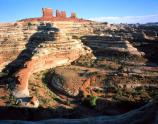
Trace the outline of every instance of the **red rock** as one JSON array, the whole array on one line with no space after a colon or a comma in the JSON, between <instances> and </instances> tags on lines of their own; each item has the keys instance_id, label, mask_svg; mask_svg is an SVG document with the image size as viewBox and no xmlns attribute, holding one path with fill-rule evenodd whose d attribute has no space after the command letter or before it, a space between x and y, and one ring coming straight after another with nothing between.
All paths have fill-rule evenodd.
<instances>
[{"instance_id":1,"label":"red rock","mask_svg":"<svg viewBox=\"0 0 158 124\"><path fill-rule=\"evenodd\" d=\"M64 18L68 18L66 16L66 12L65 11L61 11L61 17Z\"/></svg>"},{"instance_id":2,"label":"red rock","mask_svg":"<svg viewBox=\"0 0 158 124\"><path fill-rule=\"evenodd\" d=\"M30 103L33 105L35 105L38 100L34 95L31 99Z\"/></svg>"},{"instance_id":3,"label":"red rock","mask_svg":"<svg viewBox=\"0 0 158 124\"><path fill-rule=\"evenodd\" d=\"M53 16L53 10L50 8L44 8L42 9L43 11L43 18L52 18Z\"/></svg>"},{"instance_id":4,"label":"red rock","mask_svg":"<svg viewBox=\"0 0 158 124\"><path fill-rule=\"evenodd\" d=\"M56 17L59 17L57 18L61 17L61 14L59 10L56 10Z\"/></svg>"},{"instance_id":5,"label":"red rock","mask_svg":"<svg viewBox=\"0 0 158 124\"><path fill-rule=\"evenodd\" d=\"M71 18L76 18L76 13L72 12L71 14Z\"/></svg>"},{"instance_id":6,"label":"red rock","mask_svg":"<svg viewBox=\"0 0 158 124\"><path fill-rule=\"evenodd\" d=\"M81 90L83 93L85 97L91 94L91 90L89 89L91 84L91 79L89 77L84 83L81 88Z\"/></svg>"},{"instance_id":7,"label":"red rock","mask_svg":"<svg viewBox=\"0 0 158 124\"><path fill-rule=\"evenodd\" d=\"M18 22L25 22L40 21L67 21L82 22L87 22L90 20L86 20L80 19L76 17L76 13L72 12L70 17L67 17L67 15L65 11L61 11L61 12L58 10L56 10L56 17L53 17L53 10L50 8L44 8L42 9L43 13L43 16L42 17L34 18L30 18L21 20Z\"/></svg>"}]
</instances>

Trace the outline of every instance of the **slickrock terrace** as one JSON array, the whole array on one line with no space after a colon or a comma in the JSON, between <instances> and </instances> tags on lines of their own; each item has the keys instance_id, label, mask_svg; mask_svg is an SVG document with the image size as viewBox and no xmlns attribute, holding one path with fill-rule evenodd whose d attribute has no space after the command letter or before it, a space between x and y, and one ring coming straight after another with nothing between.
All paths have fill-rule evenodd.
<instances>
[{"instance_id":1,"label":"slickrock terrace","mask_svg":"<svg viewBox=\"0 0 158 124\"><path fill-rule=\"evenodd\" d=\"M103 36L99 36L95 35L97 36L88 36L82 37L83 44L84 43L86 44L84 45L90 46L93 50L95 52L104 51L105 53L105 50L108 54L111 50L111 52L113 51L122 53L121 52L127 53L132 55L141 56L144 54L140 52L136 49L138 48L134 48L130 42L126 40L121 39L121 37L113 37Z\"/></svg>"},{"instance_id":2,"label":"slickrock terrace","mask_svg":"<svg viewBox=\"0 0 158 124\"><path fill-rule=\"evenodd\" d=\"M95 23L96 22L69 22L61 21L57 22L51 22L47 23L47 22L42 23L36 22L20 23L10 24L2 26L1 31L1 52L0 50L1 58L0 69L3 70L6 65L8 70L9 68L9 73L16 73L17 81L16 89L14 91L14 95L17 97L24 97L29 96L28 87L28 81L31 74L44 70L58 66L65 65L69 64L77 59L81 56L88 54L92 52L96 54L100 51L107 54L112 51L118 52L122 52L139 56L143 55L127 41L124 40L119 37L98 36L97 31L98 29L103 30L110 28L107 25ZM48 14L44 14L44 16L50 16L51 12ZM7 52L10 56L6 56ZM81 37L82 43L80 40ZM91 47L89 48L85 46Z\"/></svg>"},{"instance_id":3,"label":"slickrock terrace","mask_svg":"<svg viewBox=\"0 0 158 124\"><path fill-rule=\"evenodd\" d=\"M13 94L17 97L24 97L29 96L28 87L28 82L29 78L32 73L51 68L58 66L70 64L70 63L78 58L82 55L85 55L91 52L90 48L89 48L85 46L78 40L72 39L71 36L67 37L63 31L62 30L62 29L55 28L50 25L41 25L43 26L38 26L38 31L34 33L28 35L31 35L26 46L26 47L14 61L7 66L10 68L12 68L10 72L13 71L13 67L15 69L18 64L22 64L23 62L23 65L18 65L21 66L19 71L16 70L17 84ZM32 31L28 33L32 33L34 31Z\"/></svg>"},{"instance_id":4,"label":"slickrock terrace","mask_svg":"<svg viewBox=\"0 0 158 124\"><path fill-rule=\"evenodd\" d=\"M130 39L115 34L118 27L114 25L113 26L94 22L84 21L69 21L64 20L55 21L53 20L49 21L43 20L45 21L39 20L18 22L11 24L2 24L0 30L0 70L8 74L2 76L0 83L10 82L5 88L1 88L0 92L3 92L14 83L16 84L10 95L11 97L6 96L7 100L13 102L9 104L9 106L13 105L27 107L40 107L34 110L40 113L38 116L30 117L31 114L25 115L21 115L19 118L9 117L15 119L34 120L54 118L81 118L104 115L115 115L122 114L143 105L153 98L157 91L157 79L158 71L156 66L154 66L146 60L145 55L142 51L134 46ZM136 113L143 110L142 108L135 111L118 117L122 118L126 118L125 121L117 120L121 123L125 123L133 117L139 120ZM45 10L49 12L44 13L44 19L52 15L53 13L49 10ZM26 104L21 97L29 97L30 101ZM150 103L145 110L152 107L157 109L153 103ZM91 98L96 101L96 106L91 106ZM1 100L6 106L8 106L6 101ZM141 122L146 119L142 118ZM61 78L65 80L57 80ZM28 96L36 96L31 98ZM84 105L88 100L88 104ZM154 113L154 109L152 109L152 113ZM65 19L65 13L63 12L64 17ZM58 17L60 15L57 11ZM99 123L98 119L96 118L97 122ZM28 109L23 112L29 111ZM141 115L142 112L138 113ZM152 115L154 118L155 114Z\"/></svg>"}]
</instances>

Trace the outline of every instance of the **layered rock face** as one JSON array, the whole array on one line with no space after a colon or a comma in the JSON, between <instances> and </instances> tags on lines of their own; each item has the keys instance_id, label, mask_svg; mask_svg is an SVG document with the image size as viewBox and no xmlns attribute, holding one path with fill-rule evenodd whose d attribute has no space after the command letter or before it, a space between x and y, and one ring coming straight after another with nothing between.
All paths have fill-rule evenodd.
<instances>
[{"instance_id":1,"label":"layered rock face","mask_svg":"<svg viewBox=\"0 0 158 124\"><path fill-rule=\"evenodd\" d=\"M5 24L1 25L0 36L0 67L0 71L8 69L10 74L15 74L17 81L16 88L14 94L17 97L29 96L28 87L28 81L31 74L39 71L67 64L69 64L80 57L81 55L85 55L92 52L91 48L95 54L96 51L103 51L107 53L112 51L119 52L124 52L136 55L141 56L141 53L137 51L137 49L132 46L128 41L123 40L119 37L101 36L98 32L102 30L107 30L109 27L106 25L93 22L75 22L57 21L55 22L30 22L28 23L24 22L20 22L12 24Z\"/></svg>"},{"instance_id":2,"label":"layered rock face","mask_svg":"<svg viewBox=\"0 0 158 124\"><path fill-rule=\"evenodd\" d=\"M27 50L23 56L23 59L29 59L29 56L33 56L31 52L35 51L37 48L41 50L41 49L46 51L48 46L48 48L56 49L55 48L56 46L57 50L55 51L60 53L61 47L60 50L57 48L59 45L63 45L63 49L69 49L69 45L73 46L78 43L75 42L80 42L80 38L81 36L85 36L89 34L93 34L94 30L93 28L94 28L96 24L86 23L88 22L83 23L71 22L59 21L61 22L52 22L50 23L59 29L60 29L59 33L53 33L57 31L51 31L51 30L50 26L43 24L46 22L42 22L40 26L40 22L35 22L30 24L28 23L13 23L1 24L0 33L0 71L2 71L5 67L7 65L11 62L12 62L12 66L20 66L23 60L21 59L16 60L16 61L20 61L15 63L14 65L13 59L14 61L23 50ZM66 37L66 42L64 42ZM36 55L38 51L37 49L36 53ZM50 49L48 51L52 52L50 50ZM59 39L58 40L58 41L55 40ZM46 28L44 29L41 28Z\"/></svg>"},{"instance_id":3,"label":"layered rock face","mask_svg":"<svg viewBox=\"0 0 158 124\"><path fill-rule=\"evenodd\" d=\"M81 22L83 23L75 22L57 21L55 22L38 22L7 24L2 24L0 30L0 71L7 71L11 77L15 76L16 86L12 94L17 97L15 98L27 97L29 96L28 85L29 79L32 74L46 69L52 68L69 64L80 57L80 56L95 53L95 55L100 54L108 54L109 57L112 52L119 54L122 53L127 53L131 55L141 56L143 54L137 50L128 40L124 40L120 37L116 36L108 36L103 32L110 28L106 25L93 22ZM156 123L157 121L157 115L155 114L157 109L157 102L153 102L141 108L123 115L108 117L104 116L100 118L92 118L92 120L97 123L105 123L110 121L112 123L126 123L133 119L141 123L145 122L149 119L151 122ZM71 74L72 82L70 83L71 80L69 80L60 88L62 82L58 82L55 78L51 80L52 86L56 85L56 89L63 91L69 95L74 96L78 95L78 90L85 91L84 94L88 96L90 93L92 91L87 89L94 84L91 83L97 84L96 82L103 83L98 81L100 77L98 73L99 78L92 78L94 77L77 78L76 74L70 69L70 70L66 69L64 77L70 79L66 72L71 70L75 77ZM34 105L34 107L38 107L39 103L35 97L32 97L31 101ZM132 68L131 66L130 69L122 68L122 72L125 74L131 72ZM87 122L92 121L88 118L84 120L74 120L78 123L86 121ZM144 118L139 119L137 115L142 116L142 112L147 113ZM57 74L63 74L63 70L57 70ZM66 85L72 85L72 90L67 88ZM71 120L67 120L66 123L71 123ZM131 73L138 72L139 74L139 71L135 70ZM101 74L106 73L101 70ZM55 121L59 124L59 119ZM50 124L54 121L50 120ZM93 70L94 73L98 70ZM42 124L48 121L43 121ZM8 123L6 121L1 123ZM73 89L74 86L77 90ZM95 79L98 79L95 83ZM80 82L81 86L78 86ZM133 82L131 86L134 86ZM152 118L155 117L155 120ZM63 123L63 120L60 122ZM80 66L77 68L81 68ZM75 91L71 92L68 91ZM117 118L113 119L110 118ZM121 86L124 87L124 85Z\"/></svg>"},{"instance_id":4,"label":"layered rock face","mask_svg":"<svg viewBox=\"0 0 158 124\"><path fill-rule=\"evenodd\" d=\"M26 40L25 38L29 37L31 32L29 34L26 30L26 32L22 32L26 29L22 29L24 30L22 31L21 27L17 27L13 25L15 24L4 24L2 25L1 23L0 36L0 70L1 70L8 64L15 59L16 59L17 55L24 49L25 49L25 46L27 39ZM24 42L24 38L25 40Z\"/></svg>"},{"instance_id":5,"label":"layered rock face","mask_svg":"<svg viewBox=\"0 0 158 124\"><path fill-rule=\"evenodd\" d=\"M114 53L126 53L130 55L142 56L144 54L140 52L134 47L132 45L129 41L121 39L121 37L115 37L103 36L99 36L95 35L97 36L88 36L82 37L82 40L85 44L86 45L90 47L95 51L93 52L98 52L99 54L99 51L109 53L113 52Z\"/></svg>"},{"instance_id":6,"label":"layered rock face","mask_svg":"<svg viewBox=\"0 0 158 124\"><path fill-rule=\"evenodd\" d=\"M56 23L56 28L50 24L46 23L48 24L36 25L31 27L25 26L24 25L20 26L8 25L3 27L1 33L1 56L1 61L0 65L2 70L8 63L10 63L7 68L11 74L16 72L15 76L17 80L17 82L16 87L14 91L14 95L17 97L24 97L29 96L28 87L28 82L29 78L32 73L51 68L58 66L69 64L80 57L81 55L85 55L91 52L90 48L86 47L82 43L79 39L73 39L70 31L62 30L66 27L62 27L61 24L57 24L60 25L59 29ZM3 53L8 53L9 55L13 55L13 57L11 58L7 56ZM12 26L12 29L8 28Z\"/></svg>"}]
</instances>

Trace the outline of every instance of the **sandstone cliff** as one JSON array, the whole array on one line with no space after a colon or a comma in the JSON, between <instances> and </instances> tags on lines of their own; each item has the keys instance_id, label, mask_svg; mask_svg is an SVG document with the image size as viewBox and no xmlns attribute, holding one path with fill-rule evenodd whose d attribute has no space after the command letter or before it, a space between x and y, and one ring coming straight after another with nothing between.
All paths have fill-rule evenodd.
<instances>
[{"instance_id":1,"label":"sandstone cliff","mask_svg":"<svg viewBox=\"0 0 158 124\"><path fill-rule=\"evenodd\" d=\"M124 52L129 54L133 54L141 57L141 53L128 42L118 37L100 36L99 31L110 29L108 25L92 22L65 22L60 21L58 22L21 22L10 24L2 24L0 32L0 56L0 70L6 71L10 74L16 77L15 84L16 82L16 87L13 93L15 97L24 97L29 96L28 83L30 75L34 73L39 71L44 70L58 66L65 65L69 64L79 58L80 56L92 53L96 53L96 49L102 51L106 53L113 51L118 52Z\"/></svg>"}]
</instances>

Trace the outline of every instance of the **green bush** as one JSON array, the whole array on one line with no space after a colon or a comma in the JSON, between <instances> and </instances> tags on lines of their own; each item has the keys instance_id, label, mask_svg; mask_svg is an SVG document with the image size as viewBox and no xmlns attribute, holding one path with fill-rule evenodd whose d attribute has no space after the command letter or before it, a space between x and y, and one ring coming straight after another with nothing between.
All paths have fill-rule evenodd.
<instances>
[{"instance_id":1,"label":"green bush","mask_svg":"<svg viewBox=\"0 0 158 124\"><path fill-rule=\"evenodd\" d=\"M90 96L89 103L90 101L90 106L94 107L95 105L96 107L96 104L98 97L94 96Z\"/></svg>"},{"instance_id":2,"label":"green bush","mask_svg":"<svg viewBox=\"0 0 158 124\"><path fill-rule=\"evenodd\" d=\"M92 96L88 96L84 98L83 103L85 105L89 107L95 107L97 105L97 101L98 97L91 95Z\"/></svg>"}]
</instances>

